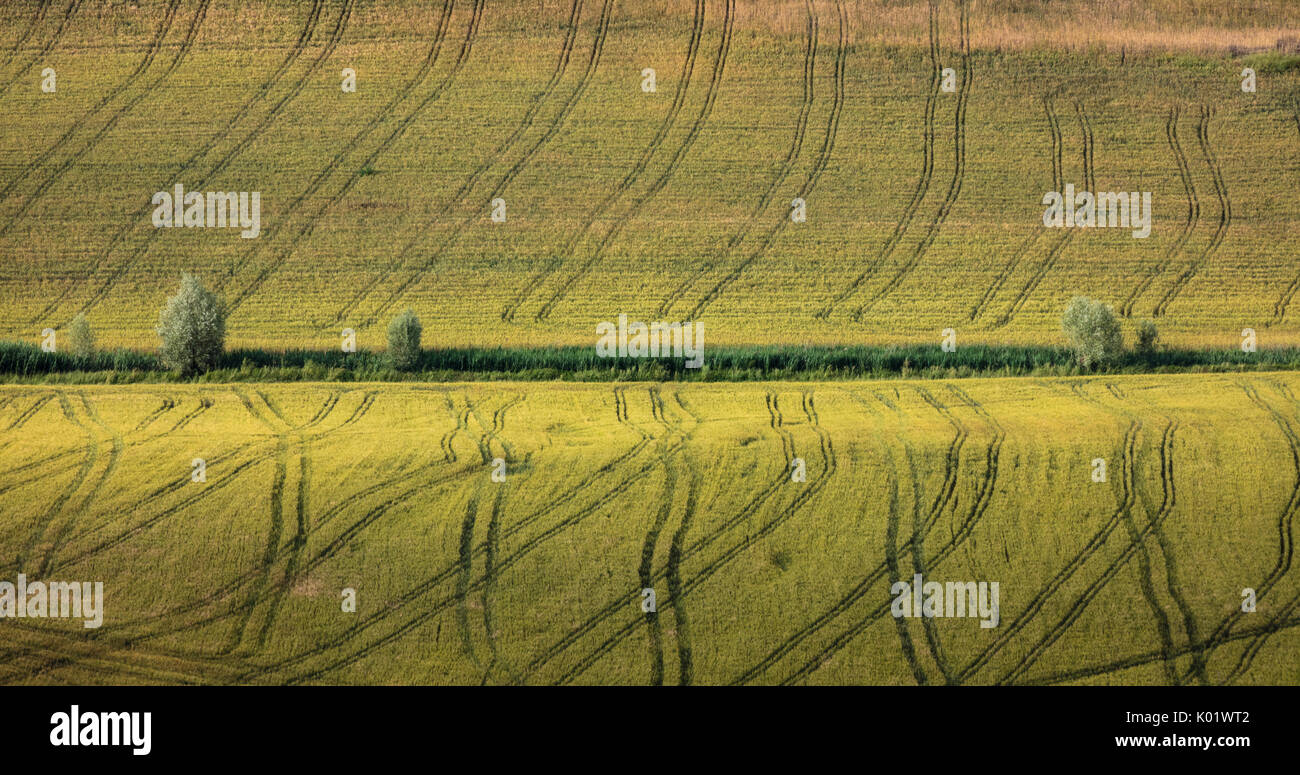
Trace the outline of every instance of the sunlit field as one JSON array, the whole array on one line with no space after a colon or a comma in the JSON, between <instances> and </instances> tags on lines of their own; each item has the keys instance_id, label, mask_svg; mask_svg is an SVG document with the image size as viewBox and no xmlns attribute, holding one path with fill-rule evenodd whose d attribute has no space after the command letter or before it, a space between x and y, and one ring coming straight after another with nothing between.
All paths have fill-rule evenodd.
<instances>
[{"instance_id":1,"label":"sunlit field","mask_svg":"<svg viewBox=\"0 0 1300 775\"><path fill-rule=\"evenodd\" d=\"M1293 683L1300 587L1290 567L1292 522L1298 501L1296 379L1278 378L1191 377L755 385L542 385L165 387L3 390L0 507L6 576L103 581L103 626L88 630L77 620L8 620L0 676L8 683L391 683ZM999 583L997 616L895 618L891 585L918 575L937 582L977 579ZM1257 610L1242 613L1243 589L1255 590Z\"/></svg>"}]
</instances>

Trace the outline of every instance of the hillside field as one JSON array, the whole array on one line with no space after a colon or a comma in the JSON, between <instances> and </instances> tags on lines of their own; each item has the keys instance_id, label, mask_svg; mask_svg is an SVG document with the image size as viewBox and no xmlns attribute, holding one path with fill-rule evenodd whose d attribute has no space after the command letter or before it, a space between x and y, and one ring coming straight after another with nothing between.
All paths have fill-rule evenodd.
<instances>
[{"instance_id":1,"label":"hillside field","mask_svg":"<svg viewBox=\"0 0 1300 775\"><path fill-rule=\"evenodd\" d=\"M1292 566L1293 522L1300 496L1300 377L1198 376L714 385L547 385L541 384L168 386L0 389L0 550L5 576L104 581L103 627L64 620L8 620L0 647L0 680L9 683L1239 683L1296 684L1300 580ZM891 583L917 573L938 581L988 580L1000 583L1000 624L986 629L974 618L896 619L890 615ZM193 459L206 460L206 482L191 481ZM655 589L656 611L642 612L642 589ZM1257 610L1241 612L1245 588L1256 590ZM1096 458L1107 460L1107 482L1093 481ZM356 592L356 612L342 611L344 589ZM806 481L791 476L798 458L806 465ZM500 457L506 481L491 480Z\"/></svg>"},{"instance_id":2,"label":"hillside field","mask_svg":"<svg viewBox=\"0 0 1300 775\"><path fill-rule=\"evenodd\" d=\"M714 344L934 343L948 327L964 342L1056 344L1062 307L1076 293L1104 299L1135 318L1154 316L1171 346L1235 347L1245 326L1260 331L1260 346L1300 345L1295 191L1300 180L1300 73L1293 56L1265 51L1300 30L1295 4L1105 3L1106 12L1076 4L956 3L555 0L533 3L474 0L386 4L352 0L240 3L229 0L26 0L5 4L0 30L0 337L30 341L85 311L103 346L154 347L157 312L183 270L196 272L232 303L231 344L255 348L337 347L342 328L357 329L361 346L382 349L386 321L409 305L432 324L432 340L447 346L593 344L595 323L618 318L703 321ZM1070 183L1082 190L1152 192L1152 235L1135 240L1126 229L1058 230L1043 227L1043 195ZM154 228L151 197L178 184L187 191L260 192L260 235L247 240L232 228ZM1258 69L1257 92L1242 93L1240 72L1248 62ZM55 93L40 90L46 66L57 73ZM356 71L356 92L341 90L344 68ZM642 91L644 68L655 69L656 91ZM806 203L806 222L790 218L796 197ZM942 91L943 68L952 68L953 92ZM504 202L504 223L490 218L497 198Z\"/></svg>"},{"instance_id":3,"label":"hillside field","mask_svg":"<svg viewBox=\"0 0 1300 775\"><path fill-rule=\"evenodd\" d=\"M1300 570L1292 569L1300 479L1300 5L1292 0L642 0L10 0L0 11L0 612L17 580L103 583L102 627L67 618L0 617L0 684L1300 684ZM221 296L228 314L223 345L202 358L159 357L159 313L187 273ZM1149 227L1057 228L1046 224L1052 192L1150 194ZM1076 295L1113 305L1130 348L1097 369L1066 346L1061 313ZM693 324L704 352L640 359L597 348L598 332L620 318ZM215 340L222 306L196 290L168 328L179 341ZM388 350L390 320L410 308L424 325L404 361ZM916 576L965 605L917 616ZM1144 319L1159 327L1152 349L1130 347Z\"/></svg>"}]
</instances>

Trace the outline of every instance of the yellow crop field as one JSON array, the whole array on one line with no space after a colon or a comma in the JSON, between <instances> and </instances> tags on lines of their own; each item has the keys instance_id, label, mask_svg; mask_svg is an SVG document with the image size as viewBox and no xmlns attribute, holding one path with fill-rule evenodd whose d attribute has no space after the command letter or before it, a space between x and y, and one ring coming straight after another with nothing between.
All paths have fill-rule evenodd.
<instances>
[{"instance_id":1,"label":"yellow crop field","mask_svg":"<svg viewBox=\"0 0 1300 775\"><path fill-rule=\"evenodd\" d=\"M1135 318L1156 316L1166 344L1191 347L1235 345L1244 326L1261 331L1261 347L1300 345L1294 192L1300 171L1300 71L1294 59L1300 12L1294 3L1093 3L681 0L635 3L608 0L242 3L231 0L143 0L137 3L27 1L7 4L0 21L0 256L0 336L28 341L84 312L106 347L152 348L158 307L183 270L196 272L231 303L231 344L272 349L336 346L342 329L355 329L363 347L382 348L383 325L406 306L439 323L436 341L451 346L591 345L593 326L625 312L637 320L702 320L714 344L932 343L949 327L965 342L1055 344L1061 309L1075 293L1100 298ZM1127 229L1054 229L1043 225L1046 192L1149 192L1150 235L1135 239ZM259 193L257 236L243 239L239 228L186 228L179 210L186 194ZM174 223L158 226L156 196L179 187ZM1246 66L1258 71L1252 92L1244 91Z\"/></svg>"},{"instance_id":2,"label":"yellow crop field","mask_svg":"<svg viewBox=\"0 0 1300 775\"><path fill-rule=\"evenodd\" d=\"M1296 683L1300 580L1292 564L1293 521L1300 499L1300 378L1282 375L739 384L168 385L0 389L0 552L6 576L103 582L102 626L88 629L76 619L10 619L0 646L0 679L7 683L1163 683ZM964 615L890 616L901 596L893 585L917 576L943 584L979 578L999 585Z\"/></svg>"},{"instance_id":3,"label":"yellow crop field","mask_svg":"<svg viewBox=\"0 0 1300 775\"><path fill-rule=\"evenodd\" d=\"M52 686L112 685L1300 685L1300 570L1293 568L1300 465L1300 2L1281 0L8 0L0 19L0 684ZM262 723L233 712L195 730L237 723L293 739L300 712ZM76 745L77 704L51 715L50 746ZM160 748L194 750L159 706ZM72 700L112 716L117 697L101 692ZM972 691L958 719L988 711Z\"/></svg>"}]
</instances>

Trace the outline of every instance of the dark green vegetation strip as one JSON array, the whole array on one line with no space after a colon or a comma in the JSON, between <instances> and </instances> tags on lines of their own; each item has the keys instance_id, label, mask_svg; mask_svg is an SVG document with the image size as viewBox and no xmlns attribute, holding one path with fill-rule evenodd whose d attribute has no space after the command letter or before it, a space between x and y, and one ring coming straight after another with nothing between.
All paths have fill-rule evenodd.
<instances>
[{"instance_id":1,"label":"dark green vegetation strip","mask_svg":"<svg viewBox=\"0 0 1300 775\"><path fill-rule=\"evenodd\" d=\"M84 356L45 352L28 343L0 342L0 383L46 383L69 384L158 382L413 381L435 382L512 380L535 381L730 381L889 378L950 378L990 376L1063 376L1099 373L1239 372L1300 369L1300 348L1264 349L1251 354L1234 349L1168 349L1148 355L1129 353L1116 363L1100 369L1082 369L1068 349L1061 347L984 345L964 346L951 354L934 345L878 346L747 346L706 349L703 368L688 369L681 358L600 358L592 347L431 349L424 351L416 368L408 372L396 371L383 353L310 350L236 350L226 354L217 369L196 377L184 377L164 369L155 354L133 350L121 350Z\"/></svg>"}]
</instances>

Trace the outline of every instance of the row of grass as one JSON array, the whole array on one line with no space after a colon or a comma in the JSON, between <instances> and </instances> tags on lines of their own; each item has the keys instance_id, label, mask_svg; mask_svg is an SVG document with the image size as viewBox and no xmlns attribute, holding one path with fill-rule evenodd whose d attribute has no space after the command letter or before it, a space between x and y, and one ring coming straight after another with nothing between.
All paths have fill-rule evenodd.
<instances>
[{"instance_id":1,"label":"row of grass","mask_svg":"<svg viewBox=\"0 0 1300 775\"><path fill-rule=\"evenodd\" d=\"M873 379L897 377L1064 376L1092 373L1152 373L1275 370L1300 370L1300 349L1265 349L1252 354L1236 350L1160 349L1148 354L1128 353L1104 369L1083 369L1066 347L969 345L948 353L934 345L876 346L771 346L719 347L706 350L703 368L688 369L680 358L602 359L589 347L523 348L459 348L423 350L413 369L398 371L384 353L311 350L270 351L257 349L234 350L224 354L216 368L202 375L187 377L164 368L156 354L132 350L100 352L85 356L46 352L29 343L0 342L0 382L77 384L151 382L419 381L434 382L500 380L545 381L719 381Z\"/></svg>"}]
</instances>

